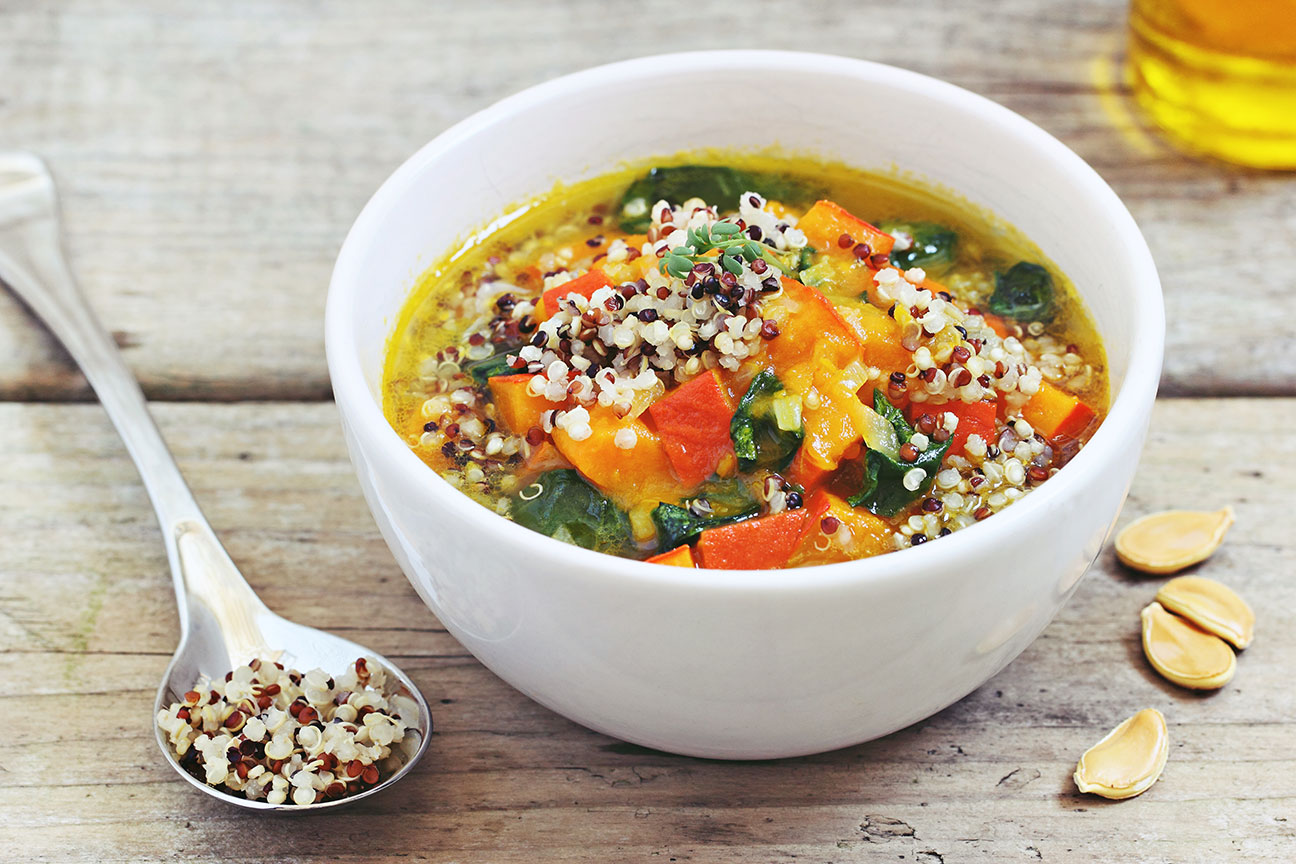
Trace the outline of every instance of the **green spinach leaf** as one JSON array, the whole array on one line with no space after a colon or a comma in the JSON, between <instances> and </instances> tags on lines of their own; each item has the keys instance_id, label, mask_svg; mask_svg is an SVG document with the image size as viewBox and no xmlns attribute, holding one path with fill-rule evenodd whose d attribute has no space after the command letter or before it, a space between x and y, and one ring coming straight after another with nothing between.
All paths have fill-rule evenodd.
<instances>
[{"instance_id":1,"label":"green spinach leaf","mask_svg":"<svg viewBox=\"0 0 1296 864\"><path fill-rule=\"evenodd\" d=\"M912 435L914 430L909 424L902 411L887 399L880 390L875 388L874 393L874 410L894 428L901 443L906 442Z\"/></svg>"},{"instance_id":2,"label":"green spinach leaf","mask_svg":"<svg viewBox=\"0 0 1296 864\"><path fill-rule=\"evenodd\" d=\"M782 468L789 462L801 444L804 434L804 423L796 430L781 429L775 419L772 404L773 398L783 391L783 386L775 373L767 367L753 378L748 390L739 402L730 426L730 432L740 469L746 471L756 467Z\"/></svg>"},{"instance_id":3,"label":"green spinach leaf","mask_svg":"<svg viewBox=\"0 0 1296 864\"><path fill-rule=\"evenodd\" d=\"M651 517L657 529L659 550L664 552L692 542L706 529L739 522L757 515L760 511L759 505L752 504L748 509L725 516L701 516L694 513L689 508L662 502L652 511Z\"/></svg>"},{"instance_id":4,"label":"green spinach leaf","mask_svg":"<svg viewBox=\"0 0 1296 864\"><path fill-rule=\"evenodd\" d=\"M894 459L876 450L869 450L866 455L864 480L861 490L847 500L854 507L863 507L878 516L892 517L906 509L928 492L950 445L951 439L938 443L932 440L925 451L920 452L913 463ZM895 429L902 444L908 442L915 432L901 413L879 390L874 390L874 408ZM911 491L904 487L903 477L914 468L922 468L927 474L917 489Z\"/></svg>"},{"instance_id":5,"label":"green spinach leaf","mask_svg":"<svg viewBox=\"0 0 1296 864\"><path fill-rule=\"evenodd\" d=\"M1040 265L1023 261L1014 265L1005 272L996 274L996 288L989 301L989 310L998 315L1020 321L1031 321L1050 322L1054 315L1054 284L1050 272Z\"/></svg>"},{"instance_id":6,"label":"green spinach leaf","mask_svg":"<svg viewBox=\"0 0 1296 864\"><path fill-rule=\"evenodd\" d=\"M939 276L950 269L957 260L959 234L949 227L934 222L888 222L879 227L890 234L903 233L912 238L912 244L905 250L893 249L889 257L892 264L903 269L920 267L933 276Z\"/></svg>"},{"instance_id":7,"label":"green spinach leaf","mask_svg":"<svg viewBox=\"0 0 1296 864\"><path fill-rule=\"evenodd\" d=\"M754 507L759 506L748 483L736 478L721 480L714 480L707 483L698 494L682 503L688 505L704 500L714 516L725 517L737 514L746 514Z\"/></svg>"},{"instance_id":8,"label":"green spinach leaf","mask_svg":"<svg viewBox=\"0 0 1296 864\"><path fill-rule=\"evenodd\" d=\"M703 530L744 520L760 513L760 506L745 483L734 479L708 483L699 494L676 505L662 502L652 511L651 517L657 529L659 548L663 552L693 541Z\"/></svg>"},{"instance_id":9,"label":"green spinach leaf","mask_svg":"<svg viewBox=\"0 0 1296 864\"><path fill-rule=\"evenodd\" d=\"M484 386L490 377L513 374L517 371L510 367L507 359L508 351L501 352L480 360L470 362L463 367L471 376L477 384Z\"/></svg>"},{"instance_id":10,"label":"green spinach leaf","mask_svg":"<svg viewBox=\"0 0 1296 864\"><path fill-rule=\"evenodd\" d=\"M831 285L839 276L840 271L833 261L825 257L800 271L798 281L807 286L817 287L827 284Z\"/></svg>"},{"instance_id":11,"label":"green spinach leaf","mask_svg":"<svg viewBox=\"0 0 1296 864\"><path fill-rule=\"evenodd\" d=\"M561 469L542 473L532 484L513 496L510 515L519 524L543 534L593 550L614 554L630 551L632 547L629 521L625 513L586 481L574 469Z\"/></svg>"},{"instance_id":12,"label":"green spinach leaf","mask_svg":"<svg viewBox=\"0 0 1296 864\"><path fill-rule=\"evenodd\" d=\"M651 223L652 215L649 209L660 199L677 205L692 197L698 197L724 210L736 206L738 197L744 192L750 191L790 204L808 203L824 191L795 178L772 172L747 171L719 165L678 165L652 168L648 173L631 184L623 196L619 209L621 230L633 233L644 231Z\"/></svg>"},{"instance_id":13,"label":"green spinach leaf","mask_svg":"<svg viewBox=\"0 0 1296 864\"><path fill-rule=\"evenodd\" d=\"M802 271L810 268L813 264L817 250L813 247L807 245L798 250L796 261L793 266L795 271Z\"/></svg>"}]
</instances>

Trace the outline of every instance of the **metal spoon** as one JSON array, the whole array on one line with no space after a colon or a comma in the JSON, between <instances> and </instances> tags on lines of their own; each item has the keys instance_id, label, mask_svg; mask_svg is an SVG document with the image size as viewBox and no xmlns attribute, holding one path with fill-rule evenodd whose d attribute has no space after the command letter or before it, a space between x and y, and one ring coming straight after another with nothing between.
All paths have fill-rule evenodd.
<instances>
[{"instance_id":1,"label":"metal spoon","mask_svg":"<svg viewBox=\"0 0 1296 864\"><path fill-rule=\"evenodd\" d=\"M414 739L403 766L379 785L352 796L305 805L274 804L225 793L200 781L180 765L163 733L153 724L158 743L170 764L192 785L222 800L250 809L298 812L337 807L372 795L403 777L426 750L431 721L427 703L411 679L387 659L355 643L284 619L268 610L242 577L204 518L149 413L141 389L79 291L62 251L56 191L52 178L40 158L26 153L0 153L0 278L46 323L80 366L117 429L139 471L160 522L177 596L181 633L180 642L157 693L154 713L180 700L202 674L214 680L259 656L305 671L316 667L338 675L360 656L377 658L400 683L397 691L413 699L419 710L417 721L403 716Z\"/></svg>"}]
</instances>

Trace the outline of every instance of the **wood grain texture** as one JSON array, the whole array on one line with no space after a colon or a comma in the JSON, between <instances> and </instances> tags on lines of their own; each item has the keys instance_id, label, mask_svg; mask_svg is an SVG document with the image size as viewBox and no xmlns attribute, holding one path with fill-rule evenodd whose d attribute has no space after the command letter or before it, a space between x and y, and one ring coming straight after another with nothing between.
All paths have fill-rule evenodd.
<instances>
[{"instance_id":1,"label":"wood grain texture","mask_svg":"<svg viewBox=\"0 0 1296 864\"><path fill-rule=\"evenodd\" d=\"M1186 504L1235 507L1239 519L1219 553L1196 571L1233 585L1259 612L1256 642L1241 655L1236 679L1216 695L1195 695L1161 681L1140 657L1137 614L1162 582L1123 570L1106 551L1054 624L1008 669L951 709L883 740L819 756L774 762L726 763L677 757L624 744L580 728L529 701L484 670L437 624L399 573L364 508L329 404L158 405L155 413L215 528L271 608L294 619L339 631L401 661L433 702L437 729L424 762L399 788L333 816L268 819L227 807L189 789L160 758L149 728L153 692L178 634L159 535L138 480L99 408L87 405L0 405L0 714L0 859L35 861L353 861L524 862L563 861L852 862L1072 861L1145 862L1289 860L1296 845L1296 705L1289 674L1296 660L1296 588L1288 511L1296 465L1275 455L1296 451L1296 400L1162 400L1122 524L1150 511ZM1142 797L1115 803L1076 794L1069 776L1079 755L1117 722L1145 705L1161 708L1170 723L1171 758L1161 781ZM1234 428L1274 429L1268 450L1238 447Z\"/></svg>"},{"instance_id":2,"label":"wood grain texture","mask_svg":"<svg viewBox=\"0 0 1296 864\"><path fill-rule=\"evenodd\" d=\"M1291 176L1253 172L1184 158L1153 137L1132 116L1118 75L1126 0L985 0L956 4L930 0L902 4L750 1L743 4L666 0L645 7L588 0L467 3L397 0L381 4L313 0L268 4L252 0L178 5L160 0L0 0L0 148L29 148L47 156L63 191L70 252L84 287L152 396L167 399L317 399L329 393L322 344L322 308L333 255L366 198L402 159L453 122L522 87L593 64L664 51L742 46L815 50L897 63L972 88L1024 114L1077 150L1110 181L1141 223L1162 271L1170 321L1164 394L1296 394L1296 291L1296 197ZM63 355L8 295L0 291L0 399L86 398L85 386Z\"/></svg>"}]
</instances>

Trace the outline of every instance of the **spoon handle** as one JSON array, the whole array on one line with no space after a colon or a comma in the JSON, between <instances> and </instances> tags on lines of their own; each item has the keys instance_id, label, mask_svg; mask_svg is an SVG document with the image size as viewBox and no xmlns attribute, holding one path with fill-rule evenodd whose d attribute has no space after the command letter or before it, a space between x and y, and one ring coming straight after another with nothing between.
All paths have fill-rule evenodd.
<instances>
[{"instance_id":1,"label":"spoon handle","mask_svg":"<svg viewBox=\"0 0 1296 864\"><path fill-rule=\"evenodd\" d=\"M136 463L159 516L167 523L199 513L195 502L148 411L141 389L112 341L87 304L77 286L62 250L56 196L52 179L39 160L26 154L0 154L0 278L39 316L70 353L88 379Z\"/></svg>"},{"instance_id":2,"label":"spoon handle","mask_svg":"<svg viewBox=\"0 0 1296 864\"><path fill-rule=\"evenodd\" d=\"M264 608L217 542L148 410L143 393L116 346L93 313L78 288L62 249L57 197L52 178L41 159L26 153L0 153L0 281L8 285L62 342L85 375L124 442L142 478L161 525L174 578L183 633L189 632L190 593L204 604L218 620L237 612Z\"/></svg>"}]
</instances>

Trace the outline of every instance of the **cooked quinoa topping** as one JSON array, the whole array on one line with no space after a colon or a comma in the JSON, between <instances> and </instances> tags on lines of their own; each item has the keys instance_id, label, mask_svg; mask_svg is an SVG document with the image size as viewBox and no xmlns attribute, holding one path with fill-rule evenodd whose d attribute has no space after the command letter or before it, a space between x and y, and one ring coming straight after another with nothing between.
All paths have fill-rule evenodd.
<instances>
[{"instance_id":1,"label":"cooked quinoa topping","mask_svg":"<svg viewBox=\"0 0 1296 864\"><path fill-rule=\"evenodd\" d=\"M394 691L395 682L377 660L361 658L336 679L318 668L303 674L272 661L258 659L232 670L222 681L201 680L177 702L159 712L156 721L183 766L199 780L228 793L273 804L306 804L353 795L373 787L400 767L407 755L402 746L418 737L407 733L420 712L416 701Z\"/></svg>"},{"instance_id":2,"label":"cooked quinoa topping","mask_svg":"<svg viewBox=\"0 0 1296 864\"><path fill-rule=\"evenodd\" d=\"M672 276L662 268L652 268L636 281L600 288L589 297L574 293L561 296L559 307L540 323L526 345L509 357L512 369L536 374L529 391L558 405L576 404L545 417L543 432L562 427L577 441L589 436L587 405L611 406L618 416L637 416L670 386L717 367L734 370L747 358L760 354L762 341L775 337L760 314L763 296L780 291L781 267L764 259L742 260L736 274L709 262L695 264L684 277ZM748 192L741 195L737 217L721 221L716 207L694 198L675 208L660 200L653 208L653 220L638 253L660 258L684 244L689 231L727 224L777 251L793 251L805 246L805 237L788 222L779 220L761 196ZM566 270L545 277L545 287L559 289L581 274ZM625 260L631 250L623 242L608 251L608 261ZM631 433L616 442L625 449L632 449L636 441Z\"/></svg>"}]
</instances>

